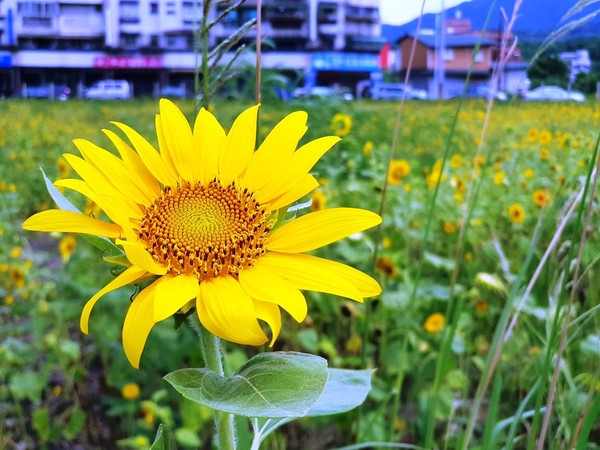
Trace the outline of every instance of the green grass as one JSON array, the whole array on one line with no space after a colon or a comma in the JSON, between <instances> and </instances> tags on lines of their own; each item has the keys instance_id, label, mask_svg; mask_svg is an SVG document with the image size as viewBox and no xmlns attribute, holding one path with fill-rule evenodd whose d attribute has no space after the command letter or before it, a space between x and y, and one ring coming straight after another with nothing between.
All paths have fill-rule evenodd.
<instances>
[{"instance_id":1,"label":"green grass","mask_svg":"<svg viewBox=\"0 0 600 450\"><path fill-rule=\"evenodd\" d=\"M546 448L593 448L600 435L597 417L600 385L600 354L597 263L599 250L597 205L588 201L594 194L593 176L600 110L596 104L504 104L493 107L484 142L479 142L487 104L467 101L456 116L457 102L408 102L403 107L394 159L405 159L411 172L386 187L381 228L329 246L318 253L366 271L373 271L385 290L381 296L363 305L322 294L309 294L309 318L299 326L287 316L275 350L297 350L326 355L331 367L377 367L373 390L361 411L286 426L267 441L265 448L329 448L357 443L380 442L423 445L429 448L534 448L544 421L547 425ZM90 337L81 335L77 320L84 302L113 276L96 251L82 239L70 259L62 262L58 248L62 235L42 236L20 230L20 224L29 214L52 206L38 168L42 167L52 180L62 176L58 164L62 153L76 151L71 139L84 138L110 149L102 128L116 129L109 121L124 121L154 143L155 100L124 102L48 102L4 100L0 104L0 320L0 447L66 442L111 447L121 438L124 446L135 447L135 436L151 440L160 421L174 428L180 447L198 448L190 434L207 443L212 433L210 412L180 401L160 378L179 367L201 365L192 332L163 322L152 332L139 372L127 365L119 340L120 329L133 289L124 288L98 304L92 316ZM350 206L379 211L398 106L393 103L357 102L263 103L259 134L262 140L273 125L292 110L307 109L310 126L304 141L332 133L331 120L339 112L351 117L352 131L318 163L314 172L327 206ZM230 372L258 350L227 344L226 369ZM226 128L247 104L216 102L214 112ZM126 401L119 390L130 381L141 385L141 397ZM446 320L441 330L425 329L426 318L440 312ZM191 121L195 110L192 100L178 103ZM509 206L519 204L522 222L510 216ZM535 203L536 190L550 199L543 207ZM78 196L65 193L81 207L86 206ZM372 143L370 155L363 152L368 141ZM555 400L546 406L551 391ZM574 201L580 192L585 201Z\"/></svg>"}]
</instances>

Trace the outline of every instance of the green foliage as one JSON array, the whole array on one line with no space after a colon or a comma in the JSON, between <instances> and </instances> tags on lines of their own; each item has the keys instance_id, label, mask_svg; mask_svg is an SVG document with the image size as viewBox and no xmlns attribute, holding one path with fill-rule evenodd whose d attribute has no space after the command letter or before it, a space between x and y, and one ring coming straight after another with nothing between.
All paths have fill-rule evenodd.
<instances>
[{"instance_id":1,"label":"green foliage","mask_svg":"<svg viewBox=\"0 0 600 450\"><path fill-rule=\"evenodd\" d=\"M248 417L303 417L323 393L328 379L327 364L325 359L312 355L301 353L274 352L257 354L245 364L231 377L223 377L207 369L180 369L165 376L165 380L187 399L220 411Z\"/></svg>"},{"instance_id":2,"label":"green foliage","mask_svg":"<svg viewBox=\"0 0 600 450\"><path fill-rule=\"evenodd\" d=\"M567 65L555 55L543 54L536 59L527 69L527 75L531 82L531 89L542 85L556 85L566 87L568 82L569 69Z\"/></svg>"}]
</instances>

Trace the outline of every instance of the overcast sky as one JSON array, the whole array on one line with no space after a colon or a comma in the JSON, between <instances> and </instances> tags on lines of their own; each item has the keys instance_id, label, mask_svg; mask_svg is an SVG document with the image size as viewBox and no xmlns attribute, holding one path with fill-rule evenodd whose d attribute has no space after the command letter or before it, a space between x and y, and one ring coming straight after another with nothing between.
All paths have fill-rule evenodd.
<instances>
[{"instance_id":1,"label":"overcast sky","mask_svg":"<svg viewBox=\"0 0 600 450\"><path fill-rule=\"evenodd\" d=\"M423 0L380 0L380 14L382 23L396 25L401 25L410 21L418 17L420 13ZM442 2L446 9L471 0L425 0L425 13L440 12Z\"/></svg>"}]
</instances>

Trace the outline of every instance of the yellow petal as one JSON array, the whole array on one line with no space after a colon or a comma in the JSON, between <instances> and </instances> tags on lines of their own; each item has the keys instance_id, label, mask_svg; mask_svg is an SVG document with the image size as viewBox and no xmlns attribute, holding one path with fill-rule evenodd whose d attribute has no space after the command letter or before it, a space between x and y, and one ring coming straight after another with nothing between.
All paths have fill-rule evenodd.
<instances>
[{"instance_id":1,"label":"yellow petal","mask_svg":"<svg viewBox=\"0 0 600 450\"><path fill-rule=\"evenodd\" d=\"M187 303L191 300L197 297L199 290L199 284L198 280L195 276L188 274L182 274L175 276L167 275L160 278L160 282L157 283L154 301L154 321L159 322L173 315Z\"/></svg>"},{"instance_id":2,"label":"yellow petal","mask_svg":"<svg viewBox=\"0 0 600 450\"><path fill-rule=\"evenodd\" d=\"M285 207L298 200L319 186L318 182L312 175L308 174L299 182L295 184L293 188L268 202L271 210L276 210L280 208Z\"/></svg>"},{"instance_id":3,"label":"yellow petal","mask_svg":"<svg viewBox=\"0 0 600 450\"><path fill-rule=\"evenodd\" d=\"M234 122L226 138L219 156L219 176L222 185L226 186L233 182L246 168L255 149L257 122L257 114L259 105L255 105L242 112Z\"/></svg>"},{"instance_id":4,"label":"yellow petal","mask_svg":"<svg viewBox=\"0 0 600 450\"><path fill-rule=\"evenodd\" d=\"M166 186L172 186L176 184L176 181L159 154L151 144L136 131L127 125L117 122L111 122L122 130L130 141L145 165L157 180Z\"/></svg>"},{"instance_id":5,"label":"yellow petal","mask_svg":"<svg viewBox=\"0 0 600 450\"><path fill-rule=\"evenodd\" d=\"M329 293L345 297L362 302L364 297L378 295L381 291L379 285L371 278L359 271L343 264L309 255L299 254L291 254L270 252L260 257L254 267L260 267L273 272L286 280L298 289Z\"/></svg>"},{"instance_id":6,"label":"yellow petal","mask_svg":"<svg viewBox=\"0 0 600 450\"><path fill-rule=\"evenodd\" d=\"M123 211L124 215L129 216L135 216L140 214L141 210L138 204L132 201L119 190L114 185L109 179L91 164L84 160L72 154L64 154L63 156L73 168L90 187L102 197L104 196L114 199L118 199L119 210ZM100 205L106 212L112 210ZM116 211L113 207L112 211Z\"/></svg>"},{"instance_id":7,"label":"yellow petal","mask_svg":"<svg viewBox=\"0 0 600 450\"><path fill-rule=\"evenodd\" d=\"M130 266L113 280L93 296L85 305L82 311L80 319L80 327L83 333L88 334L89 332L89 318L92 310L96 302L103 296L110 292L126 285L131 284L143 277L148 272L138 267L134 266Z\"/></svg>"},{"instance_id":8,"label":"yellow petal","mask_svg":"<svg viewBox=\"0 0 600 450\"><path fill-rule=\"evenodd\" d=\"M306 112L302 111L296 111L287 116L277 124L267 136L256 152L252 156L247 169L244 175L242 186L247 188L253 192L264 186L284 168L292 156L300 140L307 130L306 123L308 116Z\"/></svg>"},{"instance_id":9,"label":"yellow petal","mask_svg":"<svg viewBox=\"0 0 600 450\"><path fill-rule=\"evenodd\" d=\"M142 352L149 334L154 325L153 314L154 297L156 288L157 280L138 294L129 307L123 326L122 335L123 345L125 353L130 363L133 367L138 368Z\"/></svg>"},{"instance_id":10,"label":"yellow petal","mask_svg":"<svg viewBox=\"0 0 600 450\"><path fill-rule=\"evenodd\" d=\"M134 173L126 167L122 160L107 151L92 143L83 139L75 139L74 142L77 147L86 160L91 164L101 173L110 180L117 190L138 204L149 204L154 200L153 196L147 191L143 189L143 185L140 180L135 178Z\"/></svg>"},{"instance_id":11,"label":"yellow petal","mask_svg":"<svg viewBox=\"0 0 600 450\"><path fill-rule=\"evenodd\" d=\"M290 189L296 184L301 181L324 154L334 145L341 140L336 136L327 136L312 141L304 145L295 152L287 165L281 170L276 175L272 180L258 191L257 195L261 202L265 203L270 201L277 196Z\"/></svg>"},{"instance_id":12,"label":"yellow petal","mask_svg":"<svg viewBox=\"0 0 600 450\"><path fill-rule=\"evenodd\" d=\"M160 115L160 119L167 147L174 163L175 167L184 180L192 182L198 181L196 173L198 172L197 157L194 153L194 149L191 128L186 118L179 108L171 101L167 99L161 99L159 103Z\"/></svg>"},{"instance_id":13,"label":"yellow petal","mask_svg":"<svg viewBox=\"0 0 600 450\"><path fill-rule=\"evenodd\" d=\"M65 187L80 193L91 200L95 203L102 208L100 204L100 198L96 192L90 188L88 184L82 180L74 179L60 179L52 183L56 186L61 187Z\"/></svg>"},{"instance_id":14,"label":"yellow petal","mask_svg":"<svg viewBox=\"0 0 600 450\"><path fill-rule=\"evenodd\" d=\"M202 282L196 304L199 319L205 328L213 334L229 341L247 345L260 345L266 342L267 338L258 323L252 299L243 290L238 282L230 276L225 276Z\"/></svg>"},{"instance_id":15,"label":"yellow petal","mask_svg":"<svg viewBox=\"0 0 600 450\"><path fill-rule=\"evenodd\" d=\"M372 227L381 223L381 217L371 211L353 208L331 208L310 213L290 221L274 231L268 238L266 249L273 251L300 253L307 252L324 246L358 232Z\"/></svg>"},{"instance_id":16,"label":"yellow petal","mask_svg":"<svg viewBox=\"0 0 600 450\"><path fill-rule=\"evenodd\" d=\"M117 239L115 243L122 246L129 261L134 265L142 268L148 272L157 275L164 275L167 271L167 266L156 263L154 260L141 243L128 241Z\"/></svg>"},{"instance_id":17,"label":"yellow petal","mask_svg":"<svg viewBox=\"0 0 600 450\"><path fill-rule=\"evenodd\" d=\"M220 152L226 138L226 134L214 115L205 109L201 108L194 125L193 137L195 150L198 156L194 159L199 166L198 179L200 183L205 185L218 176L218 165Z\"/></svg>"},{"instance_id":18,"label":"yellow petal","mask_svg":"<svg viewBox=\"0 0 600 450\"><path fill-rule=\"evenodd\" d=\"M87 197L99 206L114 223L125 227L129 222L129 217L127 209L122 208L118 201L106 196L100 195L91 189L87 183L81 180L75 179L62 179L54 182L54 185L68 188L80 193Z\"/></svg>"},{"instance_id":19,"label":"yellow petal","mask_svg":"<svg viewBox=\"0 0 600 450\"><path fill-rule=\"evenodd\" d=\"M102 130L111 141L119 153L124 163L137 177L143 186L150 194L153 199L157 198L160 194L160 187L156 179L148 169L138 154L115 133L107 129Z\"/></svg>"},{"instance_id":20,"label":"yellow petal","mask_svg":"<svg viewBox=\"0 0 600 450\"><path fill-rule=\"evenodd\" d=\"M106 237L112 239L119 238L124 233L120 226L95 219L80 213L51 209L36 214L26 220L22 225L25 230L33 231L79 233Z\"/></svg>"},{"instance_id":21,"label":"yellow petal","mask_svg":"<svg viewBox=\"0 0 600 450\"><path fill-rule=\"evenodd\" d=\"M256 300L277 304L287 311L297 322L302 322L305 318L307 314L307 304L303 294L294 286L279 276L257 265L253 267L241 271L239 277L240 284L246 293Z\"/></svg>"},{"instance_id":22,"label":"yellow petal","mask_svg":"<svg viewBox=\"0 0 600 450\"><path fill-rule=\"evenodd\" d=\"M163 126L160 115L156 114L155 117L155 126L160 153L162 159L169 172L173 178L179 181L182 177L176 167L164 133Z\"/></svg>"},{"instance_id":23,"label":"yellow petal","mask_svg":"<svg viewBox=\"0 0 600 450\"><path fill-rule=\"evenodd\" d=\"M269 326L271 328L272 336L269 346L272 347L275 341L280 334L281 326L281 314L278 306L272 303L262 302L258 300L254 300L254 305L256 314L258 318L265 321Z\"/></svg>"}]
</instances>

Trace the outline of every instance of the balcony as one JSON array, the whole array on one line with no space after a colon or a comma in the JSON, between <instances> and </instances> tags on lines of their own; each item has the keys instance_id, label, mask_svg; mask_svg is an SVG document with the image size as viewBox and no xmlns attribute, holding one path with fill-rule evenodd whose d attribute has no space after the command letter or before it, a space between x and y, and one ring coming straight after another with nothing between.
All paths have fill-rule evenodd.
<instances>
[{"instance_id":1,"label":"balcony","mask_svg":"<svg viewBox=\"0 0 600 450\"><path fill-rule=\"evenodd\" d=\"M62 37L100 37L104 35L105 29L104 19L102 15L98 14L93 15L61 15L58 20L58 34Z\"/></svg>"},{"instance_id":2,"label":"balcony","mask_svg":"<svg viewBox=\"0 0 600 450\"><path fill-rule=\"evenodd\" d=\"M44 16L20 16L15 22L15 31L17 35L36 36L44 36L53 35L57 34L58 24L56 17Z\"/></svg>"}]
</instances>

